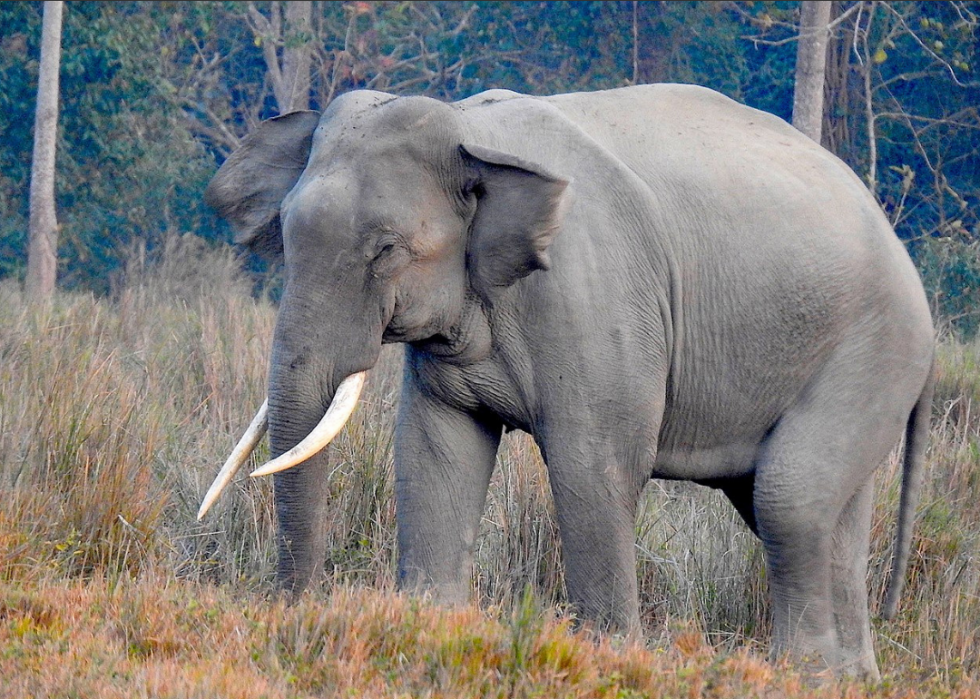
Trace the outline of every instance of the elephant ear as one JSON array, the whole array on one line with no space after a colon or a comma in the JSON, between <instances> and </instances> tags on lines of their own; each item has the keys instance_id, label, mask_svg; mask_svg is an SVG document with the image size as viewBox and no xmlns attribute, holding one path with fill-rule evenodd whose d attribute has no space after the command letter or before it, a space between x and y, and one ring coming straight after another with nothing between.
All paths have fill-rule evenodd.
<instances>
[{"instance_id":1,"label":"elephant ear","mask_svg":"<svg viewBox=\"0 0 980 699\"><path fill-rule=\"evenodd\" d=\"M479 146L465 144L460 147L460 152L473 176L467 187L477 197L477 205L471 228L468 255L474 285L482 294L509 285L539 269L546 270L550 268L548 249L558 231L560 223L559 206L568 181L549 173L541 167L514 156Z\"/></svg>"},{"instance_id":2,"label":"elephant ear","mask_svg":"<svg viewBox=\"0 0 980 699\"><path fill-rule=\"evenodd\" d=\"M311 148L313 133L320 119L319 111L297 111L267 120L244 139L238 149L226 160L212 179L204 193L204 201L230 223L235 233L235 242L247 246L256 252L274 257L281 256L283 247L279 213L282 200L294 186L305 168Z\"/></svg>"}]
</instances>

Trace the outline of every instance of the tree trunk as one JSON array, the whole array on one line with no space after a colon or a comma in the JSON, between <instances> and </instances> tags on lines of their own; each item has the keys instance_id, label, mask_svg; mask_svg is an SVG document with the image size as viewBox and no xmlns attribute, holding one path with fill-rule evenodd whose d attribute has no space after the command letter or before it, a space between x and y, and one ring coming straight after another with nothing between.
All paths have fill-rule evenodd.
<instances>
[{"instance_id":1,"label":"tree trunk","mask_svg":"<svg viewBox=\"0 0 980 699\"><path fill-rule=\"evenodd\" d=\"M852 47L856 45L855 26L852 22L840 27L840 31L833 33L828 39L825 85L824 96L825 101L823 127L821 143L832 152L854 168L855 164L853 134L855 126L854 121L853 92L848 83L851 70ZM831 22L835 21L841 13L840 3L833 3L831 14Z\"/></svg>"},{"instance_id":2,"label":"tree trunk","mask_svg":"<svg viewBox=\"0 0 980 699\"><path fill-rule=\"evenodd\" d=\"M43 9L42 36L35 123L30 194L29 243L26 288L29 298L38 301L50 299L54 292L56 279L58 235L54 196L55 164L58 112L59 72L63 1L45 1Z\"/></svg>"},{"instance_id":3,"label":"tree trunk","mask_svg":"<svg viewBox=\"0 0 980 699\"><path fill-rule=\"evenodd\" d=\"M821 140L828 33L832 2L805 0L801 4L801 15L795 78L795 86L792 122L795 127L819 144Z\"/></svg>"},{"instance_id":4,"label":"tree trunk","mask_svg":"<svg viewBox=\"0 0 980 699\"><path fill-rule=\"evenodd\" d=\"M283 59L283 67L282 71L285 85L288 91L283 100L279 100L280 113L309 109L310 104L312 29L312 3L294 0L286 2Z\"/></svg>"},{"instance_id":5,"label":"tree trunk","mask_svg":"<svg viewBox=\"0 0 980 699\"><path fill-rule=\"evenodd\" d=\"M248 11L253 30L261 42L268 75L280 114L309 109L310 97L312 53L312 3L298 0L289 0L285 4L284 23L281 3L270 2L270 18L266 18L253 3L249 3ZM278 47L282 48L281 54L277 51Z\"/></svg>"}]
</instances>

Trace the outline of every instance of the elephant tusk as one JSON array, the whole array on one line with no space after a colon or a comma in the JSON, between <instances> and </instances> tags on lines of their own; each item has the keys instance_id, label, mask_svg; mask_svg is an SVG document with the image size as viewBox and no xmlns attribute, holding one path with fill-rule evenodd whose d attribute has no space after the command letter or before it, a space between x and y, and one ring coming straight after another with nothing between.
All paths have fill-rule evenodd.
<instances>
[{"instance_id":1,"label":"elephant tusk","mask_svg":"<svg viewBox=\"0 0 980 699\"><path fill-rule=\"evenodd\" d=\"M219 496L250 455L267 430L268 424L268 401L266 398L244 434L222 467L206 494L203 500L197 516L198 522L202 519Z\"/></svg>"},{"instance_id":2,"label":"elephant tusk","mask_svg":"<svg viewBox=\"0 0 980 699\"><path fill-rule=\"evenodd\" d=\"M316 427L298 444L288 451L251 473L251 478L269 475L297 466L326 447L344 426L355 408L367 375L366 370L349 376L339 385L332 401L325 414Z\"/></svg>"}]
</instances>

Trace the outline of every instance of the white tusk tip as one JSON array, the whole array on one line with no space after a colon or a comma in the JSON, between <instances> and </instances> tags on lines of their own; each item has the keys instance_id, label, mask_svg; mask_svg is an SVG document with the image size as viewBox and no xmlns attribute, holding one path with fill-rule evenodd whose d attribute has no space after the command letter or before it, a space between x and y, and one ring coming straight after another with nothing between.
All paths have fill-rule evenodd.
<instances>
[{"instance_id":1,"label":"white tusk tip","mask_svg":"<svg viewBox=\"0 0 980 699\"><path fill-rule=\"evenodd\" d=\"M273 468L268 468L268 464L255 470L249 474L249 478L258 478L266 476L271 475L285 469Z\"/></svg>"},{"instance_id":2,"label":"white tusk tip","mask_svg":"<svg viewBox=\"0 0 980 699\"><path fill-rule=\"evenodd\" d=\"M306 461L324 448L341 430L353 411L363 388L367 374L366 370L347 377L338 387L330 406L318 424L299 444L251 473L250 477L263 477L292 468Z\"/></svg>"}]
</instances>

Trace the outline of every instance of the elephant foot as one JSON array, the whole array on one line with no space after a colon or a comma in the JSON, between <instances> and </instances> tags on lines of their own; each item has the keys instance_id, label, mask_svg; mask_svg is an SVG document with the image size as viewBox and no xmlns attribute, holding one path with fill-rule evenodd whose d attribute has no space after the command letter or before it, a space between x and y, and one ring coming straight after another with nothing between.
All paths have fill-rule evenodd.
<instances>
[{"instance_id":1,"label":"elephant foot","mask_svg":"<svg viewBox=\"0 0 980 699\"><path fill-rule=\"evenodd\" d=\"M876 662L873 655L863 654L862 655L849 658L845 658L839 667L838 672L840 676L859 680L869 684L877 684L882 679Z\"/></svg>"},{"instance_id":2,"label":"elephant foot","mask_svg":"<svg viewBox=\"0 0 980 699\"><path fill-rule=\"evenodd\" d=\"M776 662L782 660L805 676L809 685L820 686L842 679L850 679L872 684L880 682L881 676L873 654L850 655L833 650L822 652L812 650L805 652L797 649L773 656L770 661Z\"/></svg>"},{"instance_id":3,"label":"elephant foot","mask_svg":"<svg viewBox=\"0 0 980 699\"><path fill-rule=\"evenodd\" d=\"M399 567L399 573L397 585L398 590L411 596L430 601L441 606L450 607L463 606L471 602L471 592L468 578L461 574L450 580L433 581L431 576L425 567L406 563L401 563Z\"/></svg>"}]
</instances>

